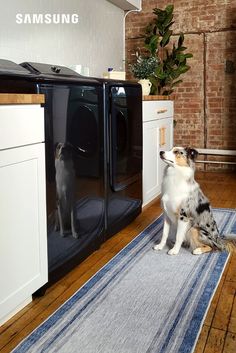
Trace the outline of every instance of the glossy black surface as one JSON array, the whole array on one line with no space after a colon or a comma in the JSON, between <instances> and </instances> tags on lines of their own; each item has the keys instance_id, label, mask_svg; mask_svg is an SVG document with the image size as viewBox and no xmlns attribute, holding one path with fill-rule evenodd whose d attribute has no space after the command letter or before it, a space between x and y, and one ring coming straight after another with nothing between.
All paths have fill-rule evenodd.
<instances>
[{"instance_id":1,"label":"glossy black surface","mask_svg":"<svg viewBox=\"0 0 236 353\"><path fill-rule=\"evenodd\" d=\"M14 65L5 72L1 68L0 59L0 92L29 93L43 93L45 97L45 136L46 158L46 190L48 226L48 249L49 281L50 285L70 270L101 245L103 241L120 230L128 224L141 212L142 200L142 103L141 86L133 83L82 77L67 68L44 64L24 63L23 71L19 68L19 73ZM24 76L24 69L30 73ZM7 65L4 61L2 66Z\"/></svg>"},{"instance_id":2,"label":"glossy black surface","mask_svg":"<svg viewBox=\"0 0 236 353\"><path fill-rule=\"evenodd\" d=\"M109 107L110 105L110 111L107 117L109 133L109 152L108 171L109 185L107 199L108 210L106 236L108 237L120 230L125 226L141 212L142 198L142 108L141 103L142 99L141 90L139 85L117 85L113 84L107 86L108 95L110 98Z\"/></svg>"},{"instance_id":3,"label":"glossy black surface","mask_svg":"<svg viewBox=\"0 0 236 353\"><path fill-rule=\"evenodd\" d=\"M46 163L48 231L48 251L49 273L54 272L56 268L61 267L75 257L77 262L83 258L103 241L105 229L104 222L105 212L103 156L104 152L103 121L103 103L102 99L103 91L102 86L80 86L40 84L38 88L40 93L45 94L46 100L45 109ZM56 214L60 205L58 199L58 193L61 189L65 193L73 194L73 200L67 200L66 209L73 203L77 228L77 237L73 237L70 223L65 233L61 235L61 225L55 229ZM58 144L70 146L71 153L63 156L64 160L58 162L60 167L56 167L56 148ZM58 170L62 177L57 179ZM73 190L70 189L73 183Z\"/></svg>"}]
</instances>

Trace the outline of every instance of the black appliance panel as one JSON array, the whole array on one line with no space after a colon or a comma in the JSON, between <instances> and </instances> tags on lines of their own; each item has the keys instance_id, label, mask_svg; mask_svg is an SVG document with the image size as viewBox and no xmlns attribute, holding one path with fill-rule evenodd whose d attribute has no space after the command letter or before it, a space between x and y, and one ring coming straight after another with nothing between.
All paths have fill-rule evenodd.
<instances>
[{"instance_id":1,"label":"black appliance panel","mask_svg":"<svg viewBox=\"0 0 236 353\"><path fill-rule=\"evenodd\" d=\"M70 69L66 67L57 65L53 65L41 63L28 62L24 62L19 65L26 69L27 69L31 76L26 78L32 79L36 82L41 83L56 84L63 84L67 83L71 85L88 85L88 81L91 86L101 86L101 82L95 78L82 76Z\"/></svg>"},{"instance_id":2,"label":"black appliance panel","mask_svg":"<svg viewBox=\"0 0 236 353\"><path fill-rule=\"evenodd\" d=\"M55 78L64 76L65 77L74 77L76 76L78 78L82 76L80 75L74 71L64 66L56 65L52 65L43 63L27 62L26 62L21 64L22 68L24 68L31 72L36 74L49 75L55 75Z\"/></svg>"},{"instance_id":3,"label":"black appliance panel","mask_svg":"<svg viewBox=\"0 0 236 353\"><path fill-rule=\"evenodd\" d=\"M47 201L48 229L48 246L49 280L53 282L55 277L63 271L68 272L68 266L78 263L100 244L104 240L105 224L104 179L103 158L104 151L103 120L103 106L102 102L103 91L102 87L80 85L38 84L38 92L45 94L45 111L46 177ZM73 195L73 211L75 215L77 239L73 235L71 223L62 235L59 221L58 223L58 209L60 205L57 191L63 188L67 194L70 187L69 195ZM64 153L62 162L58 163L58 145Z\"/></svg>"},{"instance_id":4,"label":"black appliance panel","mask_svg":"<svg viewBox=\"0 0 236 353\"><path fill-rule=\"evenodd\" d=\"M82 176L91 178L92 177L98 178L104 170L104 148L103 133L104 125L101 118L103 115L103 90L101 86L98 88L94 87L94 88L89 87L85 90L83 86L72 89L70 95L70 103L68 107L68 119L67 138L70 143L77 147L77 157L78 173Z\"/></svg>"},{"instance_id":5,"label":"black appliance panel","mask_svg":"<svg viewBox=\"0 0 236 353\"><path fill-rule=\"evenodd\" d=\"M11 61L7 60L0 59L0 74L4 73L2 74L7 75L5 74L15 75L20 75L25 76L30 75L30 72L25 68Z\"/></svg>"},{"instance_id":6,"label":"black appliance panel","mask_svg":"<svg viewBox=\"0 0 236 353\"><path fill-rule=\"evenodd\" d=\"M31 72L19 65L13 62L8 60L0 59L0 93L25 93L23 94L32 93L37 93L37 89L33 81L34 76Z\"/></svg>"},{"instance_id":7,"label":"black appliance panel","mask_svg":"<svg viewBox=\"0 0 236 353\"><path fill-rule=\"evenodd\" d=\"M109 184L107 202L107 238L123 228L128 224L141 212L142 200L142 97L141 86L137 84L127 84L112 85L109 87L110 107L108 115L109 141L109 145L108 176Z\"/></svg>"},{"instance_id":8,"label":"black appliance panel","mask_svg":"<svg viewBox=\"0 0 236 353\"><path fill-rule=\"evenodd\" d=\"M142 134L141 136L142 129L140 125L140 117L142 113L141 107L137 100L140 95L140 91L139 87L127 86L119 87L111 87L110 135L110 181L113 191L118 191L123 189L128 185L132 183L139 178L142 170Z\"/></svg>"}]
</instances>

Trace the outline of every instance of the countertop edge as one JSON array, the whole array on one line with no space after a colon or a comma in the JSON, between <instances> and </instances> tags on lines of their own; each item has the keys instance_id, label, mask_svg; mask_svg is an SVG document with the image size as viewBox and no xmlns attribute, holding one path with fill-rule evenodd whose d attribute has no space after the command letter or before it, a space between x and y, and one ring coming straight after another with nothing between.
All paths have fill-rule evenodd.
<instances>
[{"instance_id":1,"label":"countertop edge","mask_svg":"<svg viewBox=\"0 0 236 353\"><path fill-rule=\"evenodd\" d=\"M45 103L45 98L44 94L27 94L9 93L0 93L0 105L9 104L41 104Z\"/></svg>"}]
</instances>

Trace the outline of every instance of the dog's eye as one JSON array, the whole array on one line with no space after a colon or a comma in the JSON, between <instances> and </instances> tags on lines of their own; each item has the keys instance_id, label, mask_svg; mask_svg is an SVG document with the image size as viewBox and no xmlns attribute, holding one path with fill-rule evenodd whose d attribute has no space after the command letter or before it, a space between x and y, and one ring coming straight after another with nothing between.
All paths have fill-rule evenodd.
<instances>
[{"instance_id":1,"label":"dog's eye","mask_svg":"<svg viewBox=\"0 0 236 353\"><path fill-rule=\"evenodd\" d=\"M180 154L183 155L183 152L181 150Z\"/></svg>"},{"instance_id":2,"label":"dog's eye","mask_svg":"<svg viewBox=\"0 0 236 353\"><path fill-rule=\"evenodd\" d=\"M174 153L176 155L180 152L176 150L172 153Z\"/></svg>"}]
</instances>

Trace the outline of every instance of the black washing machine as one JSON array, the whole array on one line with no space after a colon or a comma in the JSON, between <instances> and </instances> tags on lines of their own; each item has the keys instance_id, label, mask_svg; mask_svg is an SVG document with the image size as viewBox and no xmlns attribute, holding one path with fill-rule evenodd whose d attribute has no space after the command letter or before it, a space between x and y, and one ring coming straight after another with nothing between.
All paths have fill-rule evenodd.
<instances>
[{"instance_id":1,"label":"black washing machine","mask_svg":"<svg viewBox=\"0 0 236 353\"><path fill-rule=\"evenodd\" d=\"M35 85L34 80L36 79L35 75L26 69L19 65L11 61L3 59L0 59L0 93L15 93L32 94L37 93L37 88Z\"/></svg>"},{"instance_id":2,"label":"black washing machine","mask_svg":"<svg viewBox=\"0 0 236 353\"><path fill-rule=\"evenodd\" d=\"M27 62L13 67L8 63L2 60L2 71L0 59L0 92L43 93L45 96L45 127L47 214L48 222L48 248L49 284L53 283L85 258L96 249L109 237L123 228L128 224L141 212L142 200L142 101L141 86L135 83L82 77L70 69L59 66Z\"/></svg>"},{"instance_id":3,"label":"black washing machine","mask_svg":"<svg viewBox=\"0 0 236 353\"><path fill-rule=\"evenodd\" d=\"M102 95L103 91L101 86L90 83L90 85L84 83L80 86L69 84L52 84L48 83L39 84L39 92L45 94L46 100L45 108L46 156L46 168L47 176L46 181L48 225L48 247L49 281L55 279L81 261L97 248L103 242L105 229L104 170L101 162L103 158L104 150L103 114ZM62 223L66 222L64 232L59 221L57 227L55 225L61 205L58 192L65 193L64 199L68 197L63 212L69 208L74 212L76 232L72 234L71 223L72 217L70 213ZM77 98L75 111L71 108L74 104L74 95L79 92L81 96ZM58 147L61 155L58 159Z\"/></svg>"}]
</instances>

